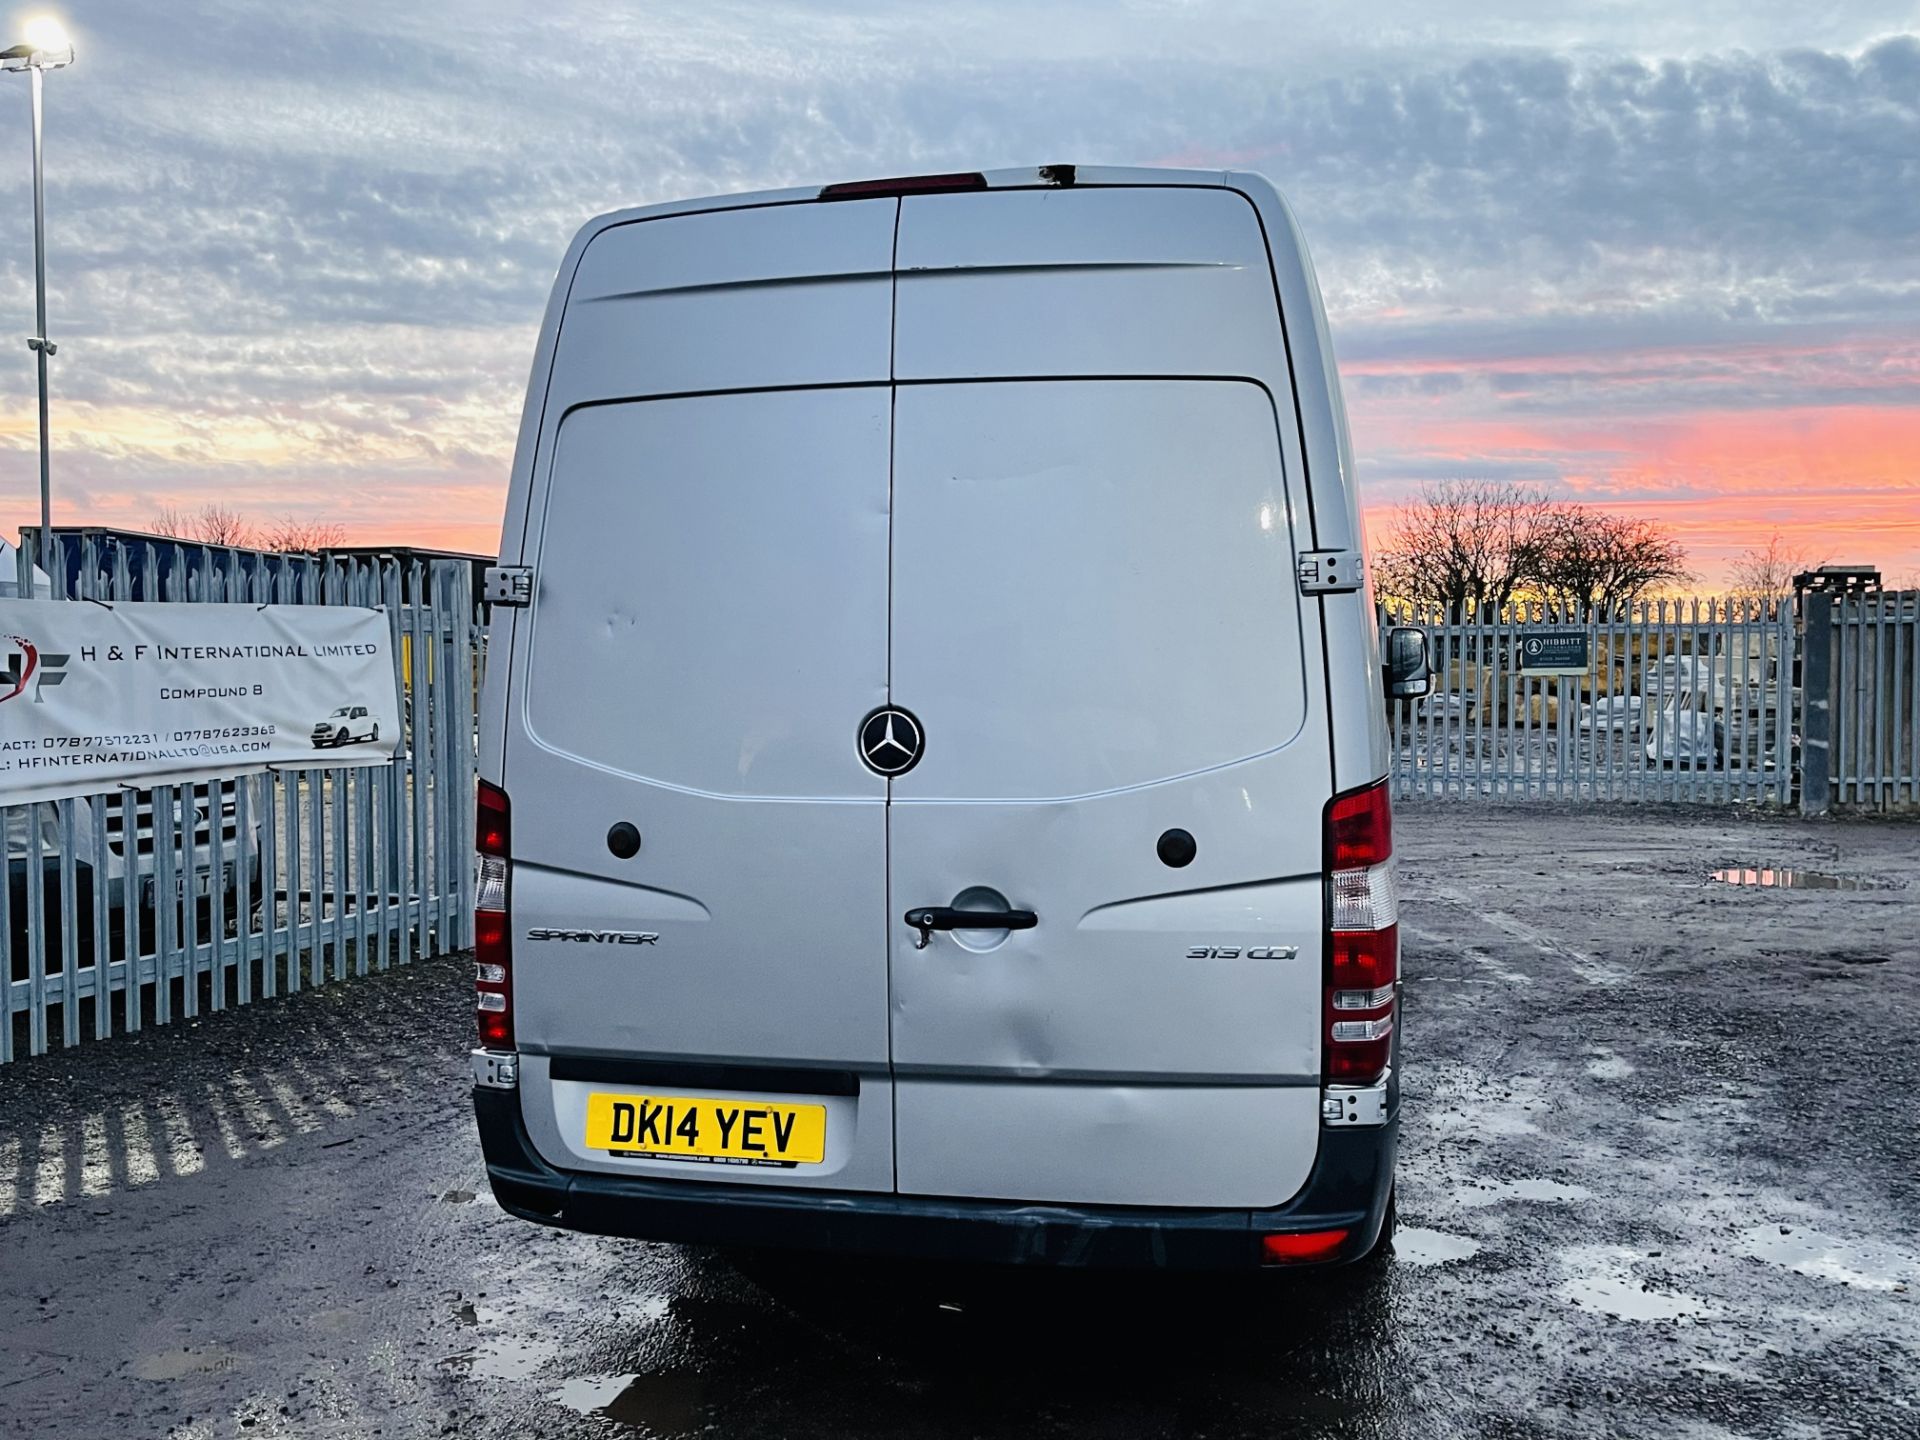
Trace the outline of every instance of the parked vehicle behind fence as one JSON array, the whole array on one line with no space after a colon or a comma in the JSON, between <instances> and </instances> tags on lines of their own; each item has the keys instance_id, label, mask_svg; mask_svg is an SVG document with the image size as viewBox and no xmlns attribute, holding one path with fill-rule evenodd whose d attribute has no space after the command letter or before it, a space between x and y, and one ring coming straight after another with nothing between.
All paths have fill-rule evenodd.
<instances>
[{"instance_id":1,"label":"parked vehicle behind fence","mask_svg":"<svg viewBox=\"0 0 1920 1440\"><path fill-rule=\"evenodd\" d=\"M567 252L541 332L507 506L481 725L475 1104L493 1192L512 1214L574 1229L694 1242L791 1245L1027 1262L1229 1268L1360 1259L1390 1234L1399 1099L1398 952L1382 676L1338 386L1316 284L1292 214L1258 175L1047 167L689 201L595 219ZM1424 639L1390 634L1394 694L1426 692Z\"/></svg>"},{"instance_id":2,"label":"parked vehicle behind fence","mask_svg":"<svg viewBox=\"0 0 1920 1440\"><path fill-rule=\"evenodd\" d=\"M191 902L200 936L214 923L212 896L225 896L223 926L234 919L239 877L245 873L254 902L259 899L260 829L257 821L241 827L235 780L173 789L175 817L164 852L156 850L154 791L147 789L71 801L71 835L64 833L59 804L23 807L1 814L8 865L8 963L0 969L14 980L28 979L32 969L33 877L39 878L41 972L63 972L68 946L62 902L61 854L65 838L74 854L72 948L77 966L92 965L97 933L105 935L112 955L120 955L131 904L147 950L152 950L161 913L158 888L163 867L174 895L171 922L177 934L185 932L186 905ZM24 579L32 596L50 597L55 589L45 570L36 565L24 576L17 548L0 539L0 597L21 597ZM96 889L105 902L105 925L95 929ZM129 804L132 809L132 835L127 834ZM221 867L215 872L216 837Z\"/></svg>"},{"instance_id":3,"label":"parked vehicle behind fence","mask_svg":"<svg viewBox=\"0 0 1920 1440\"><path fill-rule=\"evenodd\" d=\"M137 924L144 949L153 951L164 907L176 941L185 934L189 904L197 936L204 940L237 920L242 875L252 904L260 902L261 825L257 813L242 827L237 787L248 782L231 779L172 788L173 823L155 812L155 790L145 789L72 800L70 848L74 858L73 948L78 966L92 965L97 935L106 936L110 958L121 955L125 926ZM63 970L66 944L61 896L62 804L16 807L5 820L9 875L10 971L13 980L28 979L31 966L34 875L39 875L41 962L44 972ZM93 923L102 898L105 904L103 927Z\"/></svg>"}]
</instances>

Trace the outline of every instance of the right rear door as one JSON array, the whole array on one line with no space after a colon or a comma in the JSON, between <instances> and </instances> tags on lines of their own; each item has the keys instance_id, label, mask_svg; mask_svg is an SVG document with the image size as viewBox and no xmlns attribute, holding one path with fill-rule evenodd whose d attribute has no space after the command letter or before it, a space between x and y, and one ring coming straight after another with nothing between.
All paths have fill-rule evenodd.
<instances>
[{"instance_id":1,"label":"right rear door","mask_svg":"<svg viewBox=\"0 0 1920 1440\"><path fill-rule=\"evenodd\" d=\"M1282 1204L1304 1183L1318 1150L1323 905L1321 821L1332 786L1317 608L1298 595L1297 552L1310 546L1304 487L1285 462L1287 418L1260 374L1282 363L1264 245L1250 206L1227 192L1135 190L914 197L903 203L896 326L889 699L921 722L924 757L890 784L888 856L896 1171L901 1192L1059 1202L1250 1207ZM1033 929L935 932L923 948L901 914L919 906L1034 911Z\"/></svg>"}]
</instances>

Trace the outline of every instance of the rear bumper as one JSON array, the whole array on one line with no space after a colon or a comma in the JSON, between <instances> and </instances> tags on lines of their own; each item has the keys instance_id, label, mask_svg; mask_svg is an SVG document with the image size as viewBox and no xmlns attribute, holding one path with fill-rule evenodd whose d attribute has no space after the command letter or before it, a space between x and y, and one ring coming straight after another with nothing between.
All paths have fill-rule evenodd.
<instances>
[{"instance_id":1,"label":"rear bumper","mask_svg":"<svg viewBox=\"0 0 1920 1440\"><path fill-rule=\"evenodd\" d=\"M1067 1206L787 1189L556 1171L534 1151L522 1119L518 1091L476 1087L474 1104L491 1186L503 1209L528 1220L583 1232L701 1245L795 1248L954 1261L1034 1265L1243 1271L1260 1266L1264 1235L1346 1228L1347 1240L1319 1264L1340 1264L1368 1254L1378 1237L1392 1184L1398 1125L1397 1109L1381 1127L1322 1130L1317 1160L1307 1183L1291 1202L1275 1209L1209 1211Z\"/></svg>"}]
</instances>

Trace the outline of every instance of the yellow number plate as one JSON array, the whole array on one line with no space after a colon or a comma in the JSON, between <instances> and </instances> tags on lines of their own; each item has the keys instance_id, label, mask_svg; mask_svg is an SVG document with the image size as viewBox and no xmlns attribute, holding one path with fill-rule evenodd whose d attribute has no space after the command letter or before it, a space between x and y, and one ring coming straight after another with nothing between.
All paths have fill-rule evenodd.
<instances>
[{"instance_id":1,"label":"yellow number plate","mask_svg":"<svg viewBox=\"0 0 1920 1440\"><path fill-rule=\"evenodd\" d=\"M737 1099L593 1092L588 1095L584 1145L622 1157L676 1159L714 1163L789 1167L823 1161L827 1107L816 1104L797 1105Z\"/></svg>"}]
</instances>

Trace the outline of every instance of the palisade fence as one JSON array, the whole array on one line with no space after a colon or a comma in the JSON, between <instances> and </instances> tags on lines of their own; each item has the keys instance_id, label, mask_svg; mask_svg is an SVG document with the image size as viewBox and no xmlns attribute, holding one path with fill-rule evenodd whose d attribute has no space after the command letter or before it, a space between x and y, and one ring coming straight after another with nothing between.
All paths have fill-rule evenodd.
<instances>
[{"instance_id":1,"label":"palisade fence","mask_svg":"<svg viewBox=\"0 0 1920 1440\"><path fill-rule=\"evenodd\" d=\"M1521 603L1444 614L1382 606L1380 625L1416 625L1426 632L1435 673L1433 693L1421 700L1389 703L1395 795L1763 802L1820 814L1832 809L1887 812L1920 809L1920 591L1815 590L1791 600L1744 597L1650 601L1614 610ZM1572 635L1585 638L1586 664L1581 674L1543 675L1523 669L1520 654L1531 637Z\"/></svg>"},{"instance_id":2,"label":"palisade fence","mask_svg":"<svg viewBox=\"0 0 1920 1440\"><path fill-rule=\"evenodd\" d=\"M379 606L390 620L403 715L402 745L393 763L370 768L300 768L0 809L10 874L0 906L0 1058L98 1039L470 947L477 618L468 563L274 554L159 542L98 548L93 537L58 536L43 563L56 595L77 603L149 600ZM47 594L47 580L34 581L35 530L22 535L18 594Z\"/></svg>"},{"instance_id":3,"label":"palisade fence","mask_svg":"<svg viewBox=\"0 0 1920 1440\"><path fill-rule=\"evenodd\" d=\"M1831 706L1825 717L1808 712L1808 809L1839 808L1885 811L1920 808L1920 590L1870 591L1831 596L1810 594L1805 598L1808 675L1827 669ZM1828 795L1821 801L1815 741L1826 740ZM1823 663L1816 644L1824 631L1830 655Z\"/></svg>"},{"instance_id":4,"label":"palisade fence","mask_svg":"<svg viewBox=\"0 0 1920 1440\"><path fill-rule=\"evenodd\" d=\"M1793 792L1796 712L1795 625L1791 601L1772 599L1654 600L1614 610L1520 602L1445 614L1383 606L1381 625L1417 625L1426 631L1434 673L1433 691L1420 701L1390 702L1391 776L1395 795L1790 802ZM1587 666L1583 674L1544 675L1521 668L1522 647L1539 636L1585 636Z\"/></svg>"}]
</instances>

